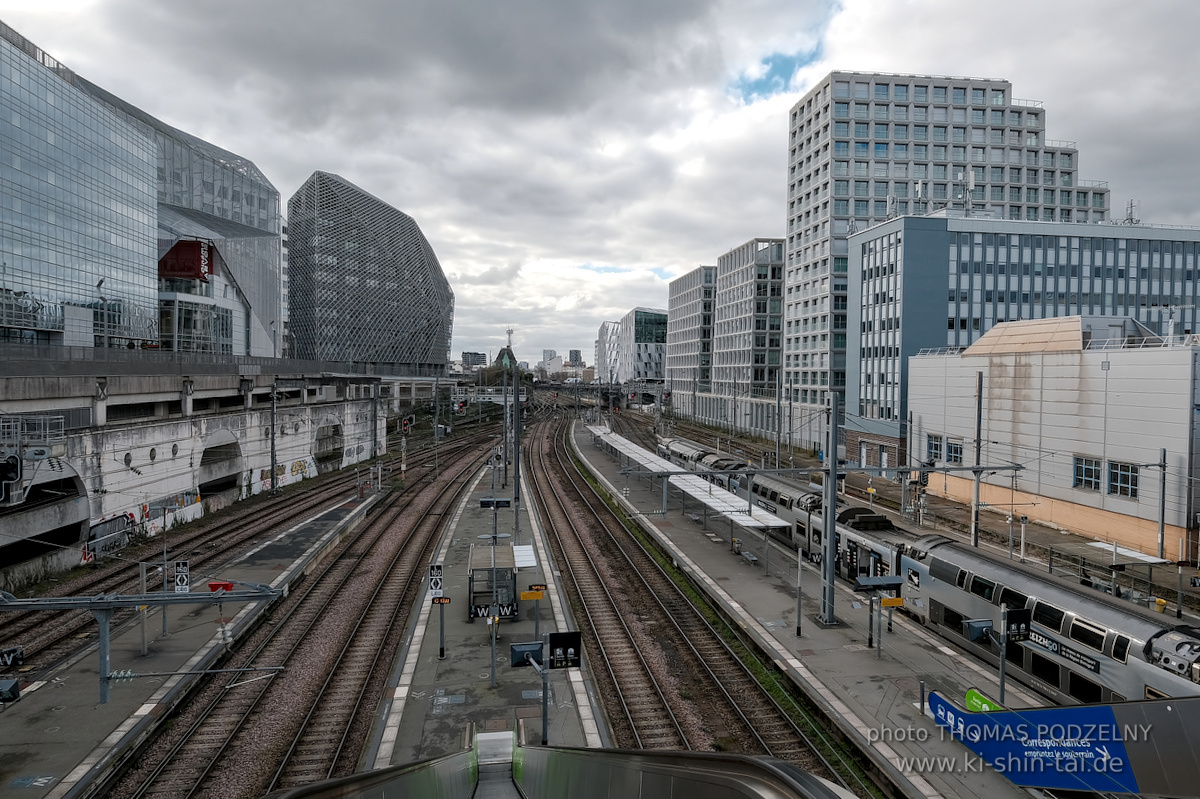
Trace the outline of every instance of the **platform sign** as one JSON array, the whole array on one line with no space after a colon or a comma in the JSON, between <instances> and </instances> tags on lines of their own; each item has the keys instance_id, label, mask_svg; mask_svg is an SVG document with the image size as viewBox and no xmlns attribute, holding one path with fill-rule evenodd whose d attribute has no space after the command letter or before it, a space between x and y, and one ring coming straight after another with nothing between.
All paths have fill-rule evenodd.
<instances>
[{"instance_id":1,"label":"platform sign","mask_svg":"<svg viewBox=\"0 0 1200 799\"><path fill-rule=\"evenodd\" d=\"M963 710L935 692L929 694L929 710L938 724L951 732L952 736L1017 786L1111 793L1139 793L1138 785L1125 745L1126 727L1118 726L1113 707L1108 705L1061 707L975 713Z\"/></svg>"},{"instance_id":2,"label":"platform sign","mask_svg":"<svg viewBox=\"0 0 1200 799\"><path fill-rule=\"evenodd\" d=\"M1031 609L1008 609L1006 616L1006 634L1008 642L1021 642L1029 639L1031 630L1032 614Z\"/></svg>"},{"instance_id":3,"label":"platform sign","mask_svg":"<svg viewBox=\"0 0 1200 799\"><path fill-rule=\"evenodd\" d=\"M528 591L547 591L547 584L532 584L528 586Z\"/></svg>"},{"instance_id":4,"label":"platform sign","mask_svg":"<svg viewBox=\"0 0 1200 799\"><path fill-rule=\"evenodd\" d=\"M966 709L972 712L990 712L1004 710L1003 705L987 696L975 688L971 688L966 691L965 697Z\"/></svg>"},{"instance_id":5,"label":"platform sign","mask_svg":"<svg viewBox=\"0 0 1200 799\"><path fill-rule=\"evenodd\" d=\"M442 564L431 564L429 567L429 593L431 597L438 598L443 596L443 568Z\"/></svg>"},{"instance_id":6,"label":"platform sign","mask_svg":"<svg viewBox=\"0 0 1200 799\"><path fill-rule=\"evenodd\" d=\"M184 560L180 561L175 561L175 593L190 593L190 578L189 561Z\"/></svg>"},{"instance_id":7,"label":"platform sign","mask_svg":"<svg viewBox=\"0 0 1200 799\"><path fill-rule=\"evenodd\" d=\"M432 604L437 605L446 605L451 604L451 598L444 596L436 596L431 599Z\"/></svg>"},{"instance_id":8,"label":"platform sign","mask_svg":"<svg viewBox=\"0 0 1200 799\"><path fill-rule=\"evenodd\" d=\"M485 509L494 509L507 508L511 507L511 500L506 498L482 498L480 501L480 508Z\"/></svg>"},{"instance_id":9,"label":"platform sign","mask_svg":"<svg viewBox=\"0 0 1200 799\"><path fill-rule=\"evenodd\" d=\"M527 600L537 601L544 598L544 591L534 591L529 591L521 592L519 597L522 601Z\"/></svg>"},{"instance_id":10,"label":"platform sign","mask_svg":"<svg viewBox=\"0 0 1200 799\"><path fill-rule=\"evenodd\" d=\"M881 607L904 607L904 601L903 597L883 597L880 601Z\"/></svg>"},{"instance_id":11,"label":"platform sign","mask_svg":"<svg viewBox=\"0 0 1200 799\"><path fill-rule=\"evenodd\" d=\"M581 667L582 645L582 635L580 631L549 633L549 668L555 669Z\"/></svg>"}]
</instances>

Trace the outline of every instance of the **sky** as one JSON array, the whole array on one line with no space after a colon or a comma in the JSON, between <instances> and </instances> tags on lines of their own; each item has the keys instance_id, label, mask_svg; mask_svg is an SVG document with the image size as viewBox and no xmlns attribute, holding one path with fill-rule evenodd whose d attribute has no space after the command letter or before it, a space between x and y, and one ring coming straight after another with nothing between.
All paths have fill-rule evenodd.
<instances>
[{"instance_id":1,"label":"sky","mask_svg":"<svg viewBox=\"0 0 1200 799\"><path fill-rule=\"evenodd\" d=\"M1191 82L1200 72L1200 2L1031 0L541 0L188 0L0 0L0 19L71 69L165 122L253 160L280 191L284 204L315 169L336 173L416 219L437 254L456 296L452 357L465 350L497 354L511 326L516 356L535 364L545 349L580 350L590 365L598 327L638 306L666 308L669 281L755 237L784 237L788 110L831 69L1003 78L1012 81L1014 97L1044 102L1047 138L1078 142L1080 179L1108 181L1115 215L1134 199L1139 219L1155 224L1200 225L1196 188L1200 174L1200 93Z\"/></svg>"}]
</instances>

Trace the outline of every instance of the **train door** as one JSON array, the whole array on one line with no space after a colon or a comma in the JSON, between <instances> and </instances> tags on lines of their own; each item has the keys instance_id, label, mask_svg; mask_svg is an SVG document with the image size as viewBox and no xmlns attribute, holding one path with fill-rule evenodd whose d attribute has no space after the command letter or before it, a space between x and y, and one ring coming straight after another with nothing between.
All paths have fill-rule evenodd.
<instances>
[{"instance_id":1,"label":"train door","mask_svg":"<svg viewBox=\"0 0 1200 799\"><path fill-rule=\"evenodd\" d=\"M864 441L859 441L859 466L864 468L867 464L867 443Z\"/></svg>"},{"instance_id":2,"label":"train door","mask_svg":"<svg viewBox=\"0 0 1200 799\"><path fill-rule=\"evenodd\" d=\"M853 541L848 541L845 553L844 563L842 563L844 570L841 576L846 579L852 581L855 579L858 573L859 551L857 543Z\"/></svg>"}]
</instances>

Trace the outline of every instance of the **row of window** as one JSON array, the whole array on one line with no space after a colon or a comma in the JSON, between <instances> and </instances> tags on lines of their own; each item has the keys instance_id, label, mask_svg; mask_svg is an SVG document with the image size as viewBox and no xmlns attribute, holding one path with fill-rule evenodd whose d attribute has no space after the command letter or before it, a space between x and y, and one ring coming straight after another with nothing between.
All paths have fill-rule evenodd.
<instances>
[{"instance_id":1,"label":"row of window","mask_svg":"<svg viewBox=\"0 0 1200 799\"><path fill-rule=\"evenodd\" d=\"M971 104L982 105L988 102L988 89L975 87L970 88L964 87L932 86L925 84L910 85L905 83L874 82L872 89L872 83L861 81L833 81L833 98L838 99L864 99L908 101L911 93L911 99L917 102L933 101L939 103L951 102L960 105L966 105L969 99ZM1006 105L1006 90L993 88L990 91L990 104L995 105Z\"/></svg>"},{"instance_id":2,"label":"row of window","mask_svg":"<svg viewBox=\"0 0 1200 799\"><path fill-rule=\"evenodd\" d=\"M939 435L927 435L927 462L933 462L944 461L951 464L963 464L963 439L949 439Z\"/></svg>"},{"instance_id":3,"label":"row of window","mask_svg":"<svg viewBox=\"0 0 1200 799\"><path fill-rule=\"evenodd\" d=\"M1038 131L999 127L964 127L937 125L879 122L855 122L843 121L833 123L833 137L841 139L848 138L867 139L905 141L910 140L938 142L1023 145L1031 140L1037 141ZM1073 152L1058 153L1051 151L1046 153L1052 166L1057 158L1060 165L1070 167L1073 163ZM971 121L978 125L985 124L981 111L980 117Z\"/></svg>"},{"instance_id":4,"label":"row of window","mask_svg":"<svg viewBox=\"0 0 1200 799\"><path fill-rule=\"evenodd\" d=\"M900 120L947 122L965 122L969 119L984 124L1036 127L1041 126L1042 116L1041 111L1027 111L1011 108L1004 109L983 107L951 107L944 105L909 105L904 101L896 102L860 102L834 101L832 114L835 119L853 118L860 119L887 119L891 116ZM812 127L812 123L797 126L796 131L800 132ZM792 122L800 122L796 116Z\"/></svg>"}]
</instances>

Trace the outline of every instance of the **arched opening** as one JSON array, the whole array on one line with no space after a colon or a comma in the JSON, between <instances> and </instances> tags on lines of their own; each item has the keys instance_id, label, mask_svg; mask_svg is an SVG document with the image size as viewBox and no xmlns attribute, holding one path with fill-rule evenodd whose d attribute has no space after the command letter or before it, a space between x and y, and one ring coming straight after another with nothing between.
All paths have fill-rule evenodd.
<instances>
[{"instance_id":1,"label":"arched opening","mask_svg":"<svg viewBox=\"0 0 1200 799\"><path fill-rule=\"evenodd\" d=\"M73 548L87 536L89 521L89 512L86 489L76 470L65 460L53 457L36 460L26 460L23 464L24 473L29 480L24 499L20 504L0 510L0 562L16 563L34 558L51 551L67 547Z\"/></svg>"},{"instance_id":2,"label":"arched opening","mask_svg":"<svg viewBox=\"0 0 1200 799\"><path fill-rule=\"evenodd\" d=\"M243 458L240 445L231 431L219 429L208 438L201 456L198 478L198 487L202 499L239 487L243 470Z\"/></svg>"},{"instance_id":3,"label":"arched opening","mask_svg":"<svg viewBox=\"0 0 1200 799\"><path fill-rule=\"evenodd\" d=\"M339 469L344 459L344 450L345 444L342 425L335 417L325 417L316 431L313 447L313 454L317 467L318 474L323 474Z\"/></svg>"}]
</instances>

